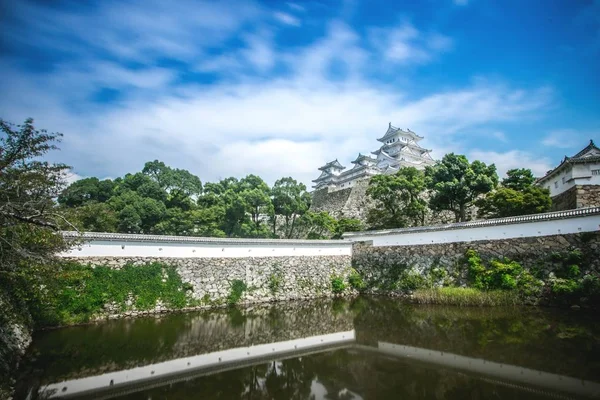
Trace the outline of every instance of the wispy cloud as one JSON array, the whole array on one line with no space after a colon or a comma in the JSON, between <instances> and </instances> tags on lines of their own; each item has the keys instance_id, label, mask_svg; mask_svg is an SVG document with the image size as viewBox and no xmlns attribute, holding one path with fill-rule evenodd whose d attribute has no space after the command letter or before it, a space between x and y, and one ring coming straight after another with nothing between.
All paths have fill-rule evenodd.
<instances>
[{"instance_id":1,"label":"wispy cloud","mask_svg":"<svg viewBox=\"0 0 600 400\"><path fill-rule=\"evenodd\" d=\"M540 158L529 152L518 150L513 150L505 152L486 151L478 150L469 151L469 158L473 160L482 160L488 164L493 163L497 166L498 175L502 178L506 176L506 170L517 168L530 168L535 176L544 176L546 172L552 168L552 161L545 157Z\"/></svg>"},{"instance_id":2,"label":"wispy cloud","mask_svg":"<svg viewBox=\"0 0 600 400\"><path fill-rule=\"evenodd\" d=\"M453 46L453 42L451 38L438 33L425 33L421 32L410 23L404 22L400 26L392 28L374 28L371 34L371 39L374 44L383 54L386 60L394 63L405 64L421 64L433 60L436 55L451 50Z\"/></svg>"},{"instance_id":3,"label":"wispy cloud","mask_svg":"<svg viewBox=\"0 0 600 400\"><path fill-rule=\"evenodd\" d=\"M293 26L300 26L301 24L300 19L288 13L282 12L275 12L274 15L275 18L282 23Z\"/></svg>"},{"instance_id":4,"label":"wispy cloud","mask_svg":"<svg viewBox=\"0 0 600 400\"><path fill-rule=\"evenodd\" d=\"M550 132L543 138L542 143L545 146L560 148L564 149L575 148L580 146L580 132L570 129L561 129L557 130L554 130Z\"/></svg>"},{"instance_id":5,"label":"wispy cloud","mask_svg":"<svg viewBox=\"0 0 600 400\"><path fill-rule=\"evenodd\" d=\"M469 2L469 0L453 0L455 5L462 6L466 6Z\"/></svg>"}]
</instances>

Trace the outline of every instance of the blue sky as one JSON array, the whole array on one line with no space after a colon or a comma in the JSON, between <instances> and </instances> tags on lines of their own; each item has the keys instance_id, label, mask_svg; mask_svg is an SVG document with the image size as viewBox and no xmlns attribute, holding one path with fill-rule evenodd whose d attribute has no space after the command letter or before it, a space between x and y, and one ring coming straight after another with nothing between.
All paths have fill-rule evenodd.
<instances>
[{"instance_id":1,"label":"blue sky","mask_svg":"<svg viewBox=\"0 0 600 400\"><path fill-rule=\"evenodd\" d=\"M141 169L145 161L159 159L174 167L189 169L206 181L255 173L272 183L278 177L291 175L309 185L323 163L337 157L345 166L360 152L374 151L389 122L425 136L424 144L438 159L451 150L498 166L499 171L526 166L539 175L595 139L600 142L600 0L546 0L300 1L296 2L206 1L0 1L0 117L16 123L31 115L39 126L65 134L61 152L53 157L74 166L75 176L115 177Z\"/></svg>"}]
</instances>

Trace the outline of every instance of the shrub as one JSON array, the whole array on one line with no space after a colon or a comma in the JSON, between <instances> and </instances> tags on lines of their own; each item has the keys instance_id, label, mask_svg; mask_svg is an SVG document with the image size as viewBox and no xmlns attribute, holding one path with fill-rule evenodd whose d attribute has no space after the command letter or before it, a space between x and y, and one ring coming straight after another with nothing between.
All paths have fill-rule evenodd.
<instances>
[{"instance_id":1,"label":"shrub","mask_svg":"<svg viewBox=\"0 0 600 400\"><path fill-rule=\"evenodd\" d=\"M331 286L333 293L338 294L342 293L346 288L347 287L342 277L336 276L332 276L331 279Z\"/></svg>"},{"instance_id":2,"label":"shrub","mask_svg":"<svg viewBox=\"0 0 600 400\"><path fill-rule=\"evenodd\" d=\"M356 270L352 269L351 273L348 276L348 281L351 287L359 291L363 290L366 286L366 285L361 276Z\"/></svg>"},{"instance_id":3,"label":"shrub","mask_svg":"<svg viewBox=\"0 0 600 400\"><path fill-rule=\"evenodd\" d=\"M231 282L230 287L230 292L227 298L227 304L234 305L238 303L241 298L243 294L247 289L246 283L238 279L236 279Z\"/></svg>"},{"instance_id":4,"label":"shrub","mask_svg":"<svg viewBox=\"0 0 600 400\"><path fill-rule=\"evenodd\" d=\"M420 273L412 271L405 271L397 282L396 284L396 288L402 291L409 292L425 286L426 281L424 277Z\"/></svg>"},{"instance_id":5,"label":"shrub","mask_svg":"<svg viewBox=\"0 0 600 400\"><path fill-rule=\"evenodd\" d=\"M472 288L443 287L443 288L418 289L413 294L413 300L421 304L438 304L462 306L491 306L514 305L518 304L518 298L514 294L504 291L482 291Z\"/></svg>"},{"instance_id":6,"label":"shrub","mask_svg":"<svg viewBox=\"0 0 600 400\"><path fill-rule=\"evenodd\" d=\"M280 289L283 283L283 278L281 274L279 273L272 273L269 277L268 286L270 290L272 295L275 295Z\"/></svg>"}]
</instances>

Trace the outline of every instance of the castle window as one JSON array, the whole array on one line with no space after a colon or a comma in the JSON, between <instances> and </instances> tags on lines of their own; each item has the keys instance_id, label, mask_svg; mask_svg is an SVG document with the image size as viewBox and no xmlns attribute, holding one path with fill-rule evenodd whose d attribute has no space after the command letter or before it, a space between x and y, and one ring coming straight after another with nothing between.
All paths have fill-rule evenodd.
<instances>
[{"instance_id":1,"label":"castle window","mask_svg":"<svg viewBox=\"0 0 600 400\"><path fill-rule=\"evenodd\" d=\"M562 177L562 183L564 186L566 179L565 177Z\"/></svg>"},{"instance_id":2,"label":"castle window","mask_svg":"<svg viewBox=\"0 0 600 400\"><path fill-rule=\"evenodd\" d=\"M554 184L555 188L558 188L558 181L555 181Z\"/></svg>"},{"instance_id":3,"label":"castle window","mask_svg":"<svg viewBox=\"0 0 600 400\"><path fill-rule=\"evenodd\" d=\"M596 170L591 170L592 175L598 176L599 174L600 176L600 169L594 169Z\"/></svg>"}]
</instances>

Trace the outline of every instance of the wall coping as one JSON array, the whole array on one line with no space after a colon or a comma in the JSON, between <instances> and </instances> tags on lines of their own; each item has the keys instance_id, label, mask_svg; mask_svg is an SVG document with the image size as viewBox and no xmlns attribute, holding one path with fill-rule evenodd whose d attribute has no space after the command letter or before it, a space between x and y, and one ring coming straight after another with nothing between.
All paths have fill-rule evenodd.
<instances>
[{"instance_id":1,"label":"wall coping","mask_svg":"<svg viewBox=\"0 0 600 400\"><path fill-rule=\"evenodd\" d=\"M391 229L371 231L349 232L343 234L343 238L352 240L354 237L373 236L396 234L405 234L425 232L453 230L506 225L535 222L559 220L573 218L584 217L594 215L600 215L600 207L587 207L578 209L520 216L464 222L439 225Z\"/></svg>"},{"instance_id":2,"label":"wall coping","mask_svg":"<svg viewBox=\"0 0 600 400\"><path fill-rule=\"evenodd\" d=\"M85 241L117 241L140 242L180 243L219 245L287 245L310 246L351 246L351 242L343 240L311 240L289 239L261 239L239 238L222 238L204 237L182 236L153 235L116 233L90 232L62 231L61 234L67 239L82 239Z\"/></svg>"}]
</instances>

